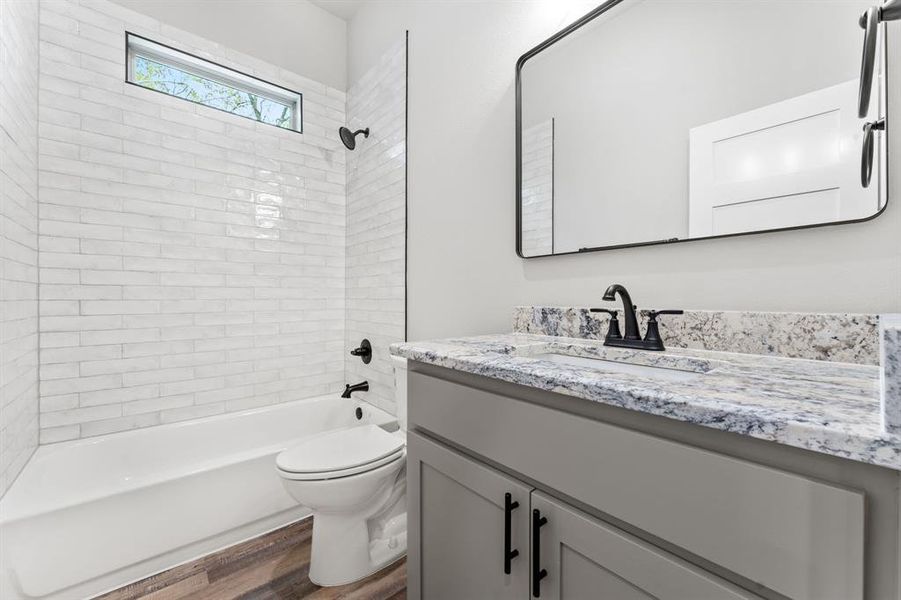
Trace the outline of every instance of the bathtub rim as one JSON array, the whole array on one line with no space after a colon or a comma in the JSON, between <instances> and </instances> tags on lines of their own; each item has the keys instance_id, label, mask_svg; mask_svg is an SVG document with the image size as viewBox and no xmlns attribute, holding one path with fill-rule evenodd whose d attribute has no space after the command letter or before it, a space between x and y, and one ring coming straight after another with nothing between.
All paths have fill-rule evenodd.
<instances>
[{"instance_id":1,"label":"bathtub rim","mask_svg":"<svg viewBox=\"0 0 901 600\"><path fill-rule=\"evenodd\" d=\"M120 494L136 491L166 482L194 476L202 472L223 468L269 454L275 454L301 439L327 432L356 427L360 422L297 436L286 441L251 448L200 461L189 461L187 465L154 471L147 475L96 487L81 493L68 494L62 500L49 504L35 504L27 492L18 492L16 486L21 480L27 469L59 452L129 438L221 421L227 421L279 409L285 409L327 400L340 400L333 395L327 394L195 419L71 440L39 446L29 459L0 501L0 527L43 514L66 509L85 503ZM348 410L363 406L371 414L367 422L388 428L397 426L397 418L379 407L360 399L353 399L348 406Z\"/></svg>"}]
</instances>

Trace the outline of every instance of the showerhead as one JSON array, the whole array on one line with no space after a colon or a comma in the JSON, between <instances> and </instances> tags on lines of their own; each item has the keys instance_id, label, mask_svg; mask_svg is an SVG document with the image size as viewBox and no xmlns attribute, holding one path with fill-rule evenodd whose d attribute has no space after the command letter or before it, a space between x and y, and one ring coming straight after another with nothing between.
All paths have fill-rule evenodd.
<instances>
[{"instance_id":1,"label":"showerhead","mask_svg":"<svg viewBox=\"0 0 901 600\"><path fill-rule=\"evenodd\" d=\"M348 150L355 150L355 137L362 133L366 139L369 135L369 128L362 129L352 132L346 127L339 127L339 133L341 140Z\"/></svg>"}]
</instances>

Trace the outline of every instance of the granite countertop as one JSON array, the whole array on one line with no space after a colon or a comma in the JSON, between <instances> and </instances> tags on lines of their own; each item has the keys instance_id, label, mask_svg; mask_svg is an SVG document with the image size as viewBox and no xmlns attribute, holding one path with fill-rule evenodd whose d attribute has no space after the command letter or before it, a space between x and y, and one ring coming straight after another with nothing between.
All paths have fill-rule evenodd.
<instances>
[{"instance_id":1,"label":"granite countertop","mask_svg":"<svg viewBox=\"0 0 901 600\"><path fill-rule=\"evenodd\" d=\"M662 353L610 348L595 340L528 334L502 334L391 345L391 353L411 360L642 412L871 464L901 470L901 434L886 433L881 427L880 396L880 370L878 366L679 348L671 348ZM678 369L687 376L675 380L605 371L596 368L561 364L536 356L545 352Z\"/></svg>"}]
</instances>

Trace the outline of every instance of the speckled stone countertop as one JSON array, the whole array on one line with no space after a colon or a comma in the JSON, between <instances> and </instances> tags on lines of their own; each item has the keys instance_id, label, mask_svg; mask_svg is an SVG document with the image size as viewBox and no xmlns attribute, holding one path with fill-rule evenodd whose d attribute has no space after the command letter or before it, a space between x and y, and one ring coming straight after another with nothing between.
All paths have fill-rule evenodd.
<instances>
[{"instance_id":1,"label":"speckled stone countertop","mask_svg":"<svg viewBox=\"0 0 901 600\"><path fill-rule=\"evenodd\" d=\"M595 340L526 334L502 334L391 345L391 353L411 360L704 426L901 471L901 434L883 432L881 423L880 400L880 370L878 366L677 348L662 353L608 348ZM682 377L678 379L604 371L602 362L597 368L558 363L536 356L550 353L677 369Z\"/></svg>"}]
</instances>

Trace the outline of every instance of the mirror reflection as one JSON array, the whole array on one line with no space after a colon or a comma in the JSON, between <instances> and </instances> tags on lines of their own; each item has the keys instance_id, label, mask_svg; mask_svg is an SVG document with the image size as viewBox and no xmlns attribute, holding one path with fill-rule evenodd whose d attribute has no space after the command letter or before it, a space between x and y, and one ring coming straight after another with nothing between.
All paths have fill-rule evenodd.
<instances>
[{"instance_id":1,"label":"mirror reflection","mask_svg":"<svg viewBox=\"0 0 901 600\"><path fill-rule=\"evenodd\" d=\"M870 3L850 0L815 2L804 0L628 0L617 2L576 30L525 59L520 70L521 102L519 113L520 209L519 252L527 257L763 231L865 219L879 213L885 202L885 158L883 46L879 39L867 117L858 117L863 30L858 22Z\"/></svg>"}]
</instances>

